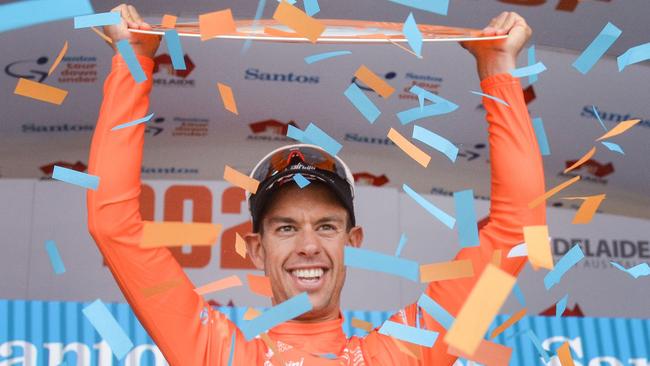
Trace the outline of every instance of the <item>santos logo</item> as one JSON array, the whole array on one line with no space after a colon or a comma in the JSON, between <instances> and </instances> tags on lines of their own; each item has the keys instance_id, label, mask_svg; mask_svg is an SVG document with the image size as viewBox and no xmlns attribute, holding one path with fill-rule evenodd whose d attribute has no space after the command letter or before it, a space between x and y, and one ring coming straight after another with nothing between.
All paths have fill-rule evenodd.
<instances>
[{"instance_id":1,"label":"santos logo","mask_svg":"<svg viewBox=\"0 0 650 366\"><path fill-rule=\"evenodd\" d=\"M603 121L607 122L616 123L632 119L641 118L639 117L634 117L629 113L625 114L612 112L604 111L596 107L599 115ZM597 118L592 106L584 106L580 116L594 119L598 119ZM642 118L638 125L643 127L650 128L650 120L643 120Z\"/></svg>"},{"instance_id":2,"label":"santos logo","mask_svg":"<svg viewBox=\"0 0 650 366\"><path fill-rule=\"evenodd\" d=\"M288 73L270 73L261 71L256 68L250 68L245 71L245 79L248 80L273 81L282 82L293 82L303 84L319 84L319 76L296 75L292 72Z\"/></svg>"}]
</instances>

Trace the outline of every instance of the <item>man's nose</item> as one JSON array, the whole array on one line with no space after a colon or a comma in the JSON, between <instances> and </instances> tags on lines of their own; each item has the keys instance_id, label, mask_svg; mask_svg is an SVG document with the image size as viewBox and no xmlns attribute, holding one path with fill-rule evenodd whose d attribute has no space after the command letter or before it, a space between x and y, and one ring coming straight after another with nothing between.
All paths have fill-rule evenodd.
<instances>
[{"instance_id":1,"label":"man's nose","mask_svg":"<svg viewBox=\"0 0 650 366\"><path fill-rule=\"evenodd\" d=\"M315 232L310 226L302 230L302 237L299 239L298 248L297 248L300 255L307 256L313 256L318 255L321 251L321 247L320 242Z\"/></svg>"}]
</instances>

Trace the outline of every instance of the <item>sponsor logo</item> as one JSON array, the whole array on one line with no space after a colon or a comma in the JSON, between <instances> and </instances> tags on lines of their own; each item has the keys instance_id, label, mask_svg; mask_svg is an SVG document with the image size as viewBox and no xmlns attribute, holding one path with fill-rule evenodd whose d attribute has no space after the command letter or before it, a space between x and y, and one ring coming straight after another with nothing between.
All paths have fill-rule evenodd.
<instances>
[{"instance_id":1,"label":"sponsor logo","mask_svg":"<svg viewBox=\"0 0 650 366\"><path fill-rule=\"evenodd\" d=\"M162 54L154 57L153 83L157 85L175 87L195 87L195 79L189 78L196 66L188 55L186 53L184 57L186 66L186 70L175 70L172 64L171 57L167 54Z\"/></svg>"},{"instance_id":2,"label":"sponsor logo","mask_svg":"<svg viewBox=\"0 0 650 366\"><path fill-rule=\"evenodd\" d=\"M360 135L356 133L346 133L344 137L344 141L346 141L362 143L378 145L396 145L387 137L372 137Z\"/></svg>"},{"instance_id":3,"label":"sponsor logo","mask_svg":"<svg viewBox=\"0 0 650 366\"><path fill-rule=\"evenodd\" d=\"M412 72L406 72L403 79L407 82L403 87L398 88L399 92L398 95L398 99L418 100L417 96L409 91L412 86L416 85L435 94L439 94L440 88L442 84L443 80L441 77L431 75L419 74ZM394 71L388 71L382 76L390 85L390 81L396 80L398 74ZM370 93L376 93L372 89L359 82L356 77L353 77L351 82L357 85L361 89Z\"/></svg>"},{"instance_id":4,"label":"sponsor logo","mask_svg":"<svg viewBox=\"0 0 650 366\"><path fill-rule=\"evenodd\" d=\"M580 307L578 303L576 303L573 308L574 309L569 309L571 308L567 307L561 316L566 317L584 317L584 314ZM555 316L556 314L556 304L553 304L553 305L539 313L540 316Z\"/></svg>"},{"instance_id":5,"label":"sponsor logo","mask_svg":"<svg viewBox=\"0 0 650 366\"><path fill-rule=\"evenodd\" d=\"M261 121L248 124L252 134L247 135L247 140L279 141L291 141L293 140L286 136L289 124L299 129L296 123L292 120L286 123L284 123L274 119L269 119Z\"/></svg>"},{"instance_id":6,"label":"sponsor logo","mask_svg":"<svg viewBox=\"0 0 650 366\"><path fill-rule=\"evenodd\" d=\"M650 119L643 119L639 117L633 117L631 113L621 113L604 111L597 107L598 114L603 122L610 122L613 124L623 121L634 119L642 119L637 125L643 127L650 128ZM584 106L580 114L581 117L597 120L597 117L593 110L593 106Z\"/></svg>"},{"instance_id":7,"label":"sponsor logo","mask_svg":"<svg viewBox=\"0 0 650 366\"><path fill-rule=\"evenodd\" d=\"M432 194L446 196L453 196L454 191L447 190L446 188L440 187L433 187L430 192ZM484 200L489 201L491 197L487 196L480 195L474 194L474 198L478 200Z\"/></svg>"},{"instance_id":8,"label":"sponsor logo","mask_svg":"<svg viewBox=\"0 0 650 366\"><path fill-rule=\"evenodd\" d=\"M566 254L573 245L579 244L585 256L585 258L577 264L583 268L596 269L613 268L609 261L615 261L627 268L634 266L647 261L650 256L650 241L646 240L633 240L623 239L615 240L603 239L591 240L588 238L568 238L554 237L552 240L552 251L554 256L559 258Z\"/></svg>"},{"instance_id":9,"label":"sponsor logo","mask_svg":"<svg viewBox=\"0 0 650 366\"><path fill-rule=\"evenodd\" d=\"M318 84L320 80L319 81L319 76L311 75L297 75L292 72L286 73L265 72L260 70L256 68L249 68L245 70L244 79L247 80L270 81L279 82L293 83L306 84Z\"/></svg>"},{"instance_id":10,"label":"sponsor logo","mask_svg":"<svg viewBox=\"0 0 650 366\"><path fill-rule=\"evenodd\" d=\"M97 79L97 60L95 56L65 56L57 69L58 75L58 83L94 83ZM36 59L20 60L12 62L5 66L4 72L8 75L15 78L23 78L40 82L45 81L48 77L48 66L49 58L46 56L42 56Z\"/></svg>"},{"instance_id":11,"label":"sponsor logo","mask_svg":"<svg viewBox=\"0 0 650 366\"><path fill-rule=\"evenodd\" d=\"M27 124L22 124L21 129L22 133L58 133L81 132L92 132L95 126L88 124L72 124L66 123L62 124L48 125L29 123Z\"/></svg>"},{"instance_id":12,"label":"sponsor logo","mask_svg":"<svg viewBox=\"0 0 650 366\"><path fill-rule=\"evenodd\" d=\"M359 172L353 174L354 180L356 184L363 185L374 186L378 187L386 185L389 181L388 177L384 174L379 176L366 172Z\"/></svg>"},{"instance_id":13,"label":"sponsor logo","mask_svg":"<svg viewBox=\"0 0 650 366\"><path fill-rule=\"evenodd\" d=\"M156 174L160 175L169 174L180 174L195 175L199 174L199 169L197 168L173 167L174 166L168 167L153 167L141 166L141 174Z\"/></svg>"},{"instance_id":14,"label":"sponsor logo","mask_svg":"<svg viewBox=\"0 0 650 366\"><path fill-rule=\"evenodd\" d=\"M208 136L209 121L207 118L185 117L174 117L170 122L174 124L171 128L171 135L174 136L201 137ZM165 131L167 118L160 116L155 118L152 122L147 125L145 133L156 137Z\"/></svg>"},{"instance_id":15,"label":"sponsor logo","mask_svg":"<svg viewBox=\"0 0 650 366\"><path fill-rule=\"evenodd\" d=\"M567 173L562 172L558 173L558 176L567 177L573 177L578 175L582 175L582 180L599 184L605 185L609 182L604 178L614 173L614 167L612 163L603 164L595 160L590 159L578 168ZM574 160L570 161L566 161L565 164L567 168L574 164L578 160Z\"/></svg>"},{"instance_id":16,"label":"sponsor logo","mask_svg":"<svg viewBox=\"0 0 650 366\"><path fill-rule=\"evenodd\" d=\"M48 179L52 177L54 166L58 166L74 170L81 172L85 172L87 170L87 166L81 161L77 161L76 163L71 163L63 161L57 161L42 166L39 168L44 175L43 179Z\"/></svg>"}]
</instances>

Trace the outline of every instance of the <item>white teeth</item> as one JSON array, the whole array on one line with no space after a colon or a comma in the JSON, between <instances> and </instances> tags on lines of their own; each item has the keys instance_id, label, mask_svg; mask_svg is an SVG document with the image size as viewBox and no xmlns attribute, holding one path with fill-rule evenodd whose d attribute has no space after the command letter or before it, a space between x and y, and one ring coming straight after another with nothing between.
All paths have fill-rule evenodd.
<instances>
[{"instance_id":1,"label":"white teeth","mask_svg":"<svg viewBox=\"0 0 650 366\"><path fill-rule=\"evenodd\" d=\"M310 278L308 279L318 278L322 276L324 272L322 268L315 268L311 269L297 269L292 271L292 274L297 277L304 278Z\"/></svg>"}]
</instances>

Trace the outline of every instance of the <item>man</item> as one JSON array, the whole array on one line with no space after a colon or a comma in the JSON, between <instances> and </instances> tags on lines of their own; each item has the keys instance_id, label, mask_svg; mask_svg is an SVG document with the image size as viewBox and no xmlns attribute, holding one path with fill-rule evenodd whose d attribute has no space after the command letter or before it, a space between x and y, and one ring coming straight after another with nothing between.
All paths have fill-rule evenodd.
<instances>
[{"instance_id":1,"label":"man","mask_svg":"<svg viewBox=\"0 0 650 366\"><path fill-rule=\"evenodd\" d=\"M355 224L353 205L353 182L345 163L317 148L301 145L274 151L255 168L252 175L262 181L257 193L249 201L255 231L245 236L248 252L255 265L271 278L274 306L306 291L313 306L311 311L271 329L264 337L247 342L241 332L222 314L209 308L167 249L144 249L138 247L143 228L139 210L140 172L145 127L141 125L110 132L115 125L144 116L147 112L154 56L159 44L158 37L129 34L127 27L148 29L133 6L121 5L114 9L122 14L122 24L105 27L105 34L114 41L129 39L148 78L147 82L135 83L121 57L117 53L112 62L112 70L105 83L104 98L91 147L89 173L102 177L99 189L88 193L88 211L89 229L122 291L138 317L171 365L227 365L232 351L233 365L449 365L457 358L447 354L443 327L414 303L392 316L393 321L440 332L433 348L421 347L419 358L407 355L392 338L373 332L363 338L346 338L341 328L340 295L345 279L344 245L361 246L363 229ZM484 34L508 34L509 38L499 41L464 43L464 47L475 57L483 91L506 101L509 107L485 98L491 156L492 200L489 221L480 230L480 246L461 250L456 258L472 260L475 277L430 283L425 292L455 316L495 250L502 250L501 269L515 275L523 268L525 260L505 258L509 248L523 241L522 226L545 224L545 210L542 205L530 211L526 204L544 192L542 162L519 82L507 73L515 67L515 59L532 33L524 19L514 13L503 13L492 20ZM171 279L182 279L181 284L163 293L147 297L140 291ZM291 179L298 171L313 183L300 190Z\"/></svg>"}]
</instances>

